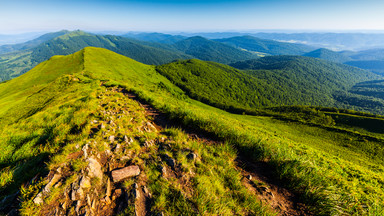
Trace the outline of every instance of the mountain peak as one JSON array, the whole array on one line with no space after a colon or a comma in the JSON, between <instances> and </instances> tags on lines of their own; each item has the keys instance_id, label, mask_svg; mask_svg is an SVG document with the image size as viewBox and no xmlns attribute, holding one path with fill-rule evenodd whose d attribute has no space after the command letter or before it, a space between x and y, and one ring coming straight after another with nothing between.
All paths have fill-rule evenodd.
<instances>
[{"instance_id":1,"label":"mountain peak","mask_svg":"<svg viewBox=\"0 0 384 216\"><path fill-rule=\"evenodd\" d=\"M67 33L56 38L56 39L60 38L58 39L64 39L64 40L68 39L72 37L83 36L91 36L92 34L85 32L81 30L69 31L65 30L63 30Z\"/></svg>"}]
</instances>

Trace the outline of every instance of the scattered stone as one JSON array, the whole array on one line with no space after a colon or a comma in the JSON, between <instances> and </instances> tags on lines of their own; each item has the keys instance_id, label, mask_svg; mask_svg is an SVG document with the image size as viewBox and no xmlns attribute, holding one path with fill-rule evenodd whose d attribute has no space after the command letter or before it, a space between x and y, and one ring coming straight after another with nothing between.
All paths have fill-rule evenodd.
<instances>
[{"instance_id":1,"label":"scattered stone","mask_svg":"<svg viewBox=\"0 0 384 216\"><path fill-rule=\"evenodd\" d=\"M81 151L76 152L72 153L66 156L68 157L65 159L69 160L73 160L79 158L82 154L83 156L83 152Z\"/></svg>"},{"instance_id":2,"label":"scattered stone","mask_svg":"<svg viewBox=\"0 0 384 216\"><path fill-rule=\"evenodd\" d=\"M157 132L157 130L155 126L150 122L146 122L147 130L145 131L149 132L154 131L152 132Z\"/></svg>"},{"instance_id":3,"label":"scattered stone","mask_svg":"<svg viewBox=\"0 0 384 216\"><path fill-rule=\"evenodd\" d=\"M62 171L62 167L60 167L56 170L58 174L59 172L61 175Z\"/></svg>"},{"instance_id":4,"label":"scattered stone","mask_svg":"<svg viewBox=\"0 0 384 216\"><path fill-rule=\"evenodd\" d=\"M104 199L107 204L111 204L112 201L107 195Z\"/></svg>"},{"instance_id":5,"label":"scattered stone","mask_svg":"<svg viewBox=\"0 0 384 216\"><path fill-rule=\"evenodd\" d=\"M153 145L154 145L154 141L152 140L147 140L146 142L145 140L144 147L149 147Z\"/></svg>"},{"instance_id":6,"label":"scattered stone","mask_svg":"<svg viewBox=\"0 0 384 216\"><path fill-rule=\"evenodd\" d=\"M122 195L122 190L120 189L116 189L113 194L112 196L112 200L116 200L118 198Z\"/></svg>"},{"instance_id":7,"label":"scattered stone","mask_svg":"<svg viewBox=\"0 0 384 216\"><path fill-rule=\"evenodd\" d=\"M161 171L162 175L162 176L166 176L167 175L167 171L165 166L161 166L161 164L159 167Z\"/></svg>"},{"instance_id":8,"label":"scattered stone","mask_svg":"<svg viewBox=\"0 0 384 216\"><path fill-rule=\"evenodd\" d=\"M112 187L110 179L108 177L107 183L107 187L106 196L109 197L111 196L111 193Z\"/></svg>"},{"instance_id":9,"label":"scattered stone","mask_svg":"<svg viewBox=\"0 0 384 216\"><path fill-rule=\"evenodd\" d=\"M115 136L112 135L108 137L108 139L112 144L115 140Z\"/></svg>"},{"instance_id":10,"label":"scattered stone","mask_svg":"<svg viewBox=\"0 0 384 216\"><path fill-rule=\"evenodd\" d=\"M100 129L105 129L105 126L102 122L99 126Z\"/></svg>"},{"instance_id":11,"label":"scattered stone","mask_svg":"<svg viewBox=\"0 0 384 216\"><path fill-rule=\"evenodd\" d=\"M126 134L124 137L124 142L128 143L126 144L131 144L133 141L132 137L128 137Z\"/></svg>"},{"instance_id":12,"label":"scattered stone","mask_svg":"<svg viewBox=\"0 0 384 216\"><path fill-rule=\"evenodd\" d=\"M252 180L252 175L248 175L247 178L247 179Z\"/></svg>"},{"instance_id":13,"label":"scattered stone","mask_svg":"<svg viewBox=\"0 0 384 216\"><path fill-rule=\"evenodd\" d=\"M84 175L81 179L80 184L80 188L90 188L91 186L91 182L89 177L87 176L84 177Z\"/></svg>"},{"instance_id":14,"label":"scattered stone","mask_svg":"<svg viewBox=\"0 0 384 216\"><path fill-rule=\"evenodd\" d=\"M94 120L90 122L93 124L97 124L99 122L96 120Z\"/></svg>"},{"instance_id":15,"label":"scattered stone","mask_svg":"<svg viewBox=\"0 0 384 216\"><path fill-rule=\"evenodd\" d=\"M61 178L62 177L61 174L57 174L59 173L55 174L54 174L53 178L50 181L44 188L43 191L43 193L49 193L53 185L55 185Z\"/></svg>"},{"instance_id":16,"label":"scattered stone","mask_svg":"<svg viewBox=\"0 0 384 216\"><path fill-rule=\"evenodd\" d=\"M192 152L188 154L187 157L187 158L191 160L195 160L197 158L197 154L196 154Z\"/></svg>"},{"instance_id":17,"label":"scattered stone","mask_svg":"<svg viewBox=\"0 0 384 216\"><path fill-rule=\"evenodd\" d=\"M145 186L143 186L143 190L145 194L149 194L149 191L147 187Z\"/></svg>"},{"instance_id":18,"label":"scattered stone","mask_svg":"<svg viewBox=\"0 0 384 216\"><path fill-rule=\"evenodd\" d=\"M87 194L87 202L88 206L91 206L92 205L92 201L91 198L89 194Z\"/></svg>"},{"instance_id":19,"label":"scattered stone","mask_svg":"<svg viewBox=\"0 0 384 216\"><path fill-rule=\"evenodd\" d=\"M41 192L40 193L39 192L33 200L34 203L39 205L43 203L43 197L42 199L43 196Z\"/></svg>"},{"instance_id":20,"label":"scattered stone","mask_svg":"<svg viewBox=\"0 0 384 216\"><path fill-rule=\"evenodd\" d=\"M78 200L76 206L76 212L79 216L80 209L82 206L82 201L80 200Z\"/></svg>"},{"instance_id":21,"label":"scattered stone","mask_svg":"<svg viewBox=\"0 0 384 216\"><path fill-rule=\"evenodd\" d=\"M54 188L57 188L61 186L62 184L61 180L60 182L58 182L55 186L54 184Z\"/></svg>"},{"instance_id":22,"label":"scattered stone","mask_svg":"<svg viewBox=\"0 0 384 216\"><path fill-rule=\"evenodd\" d=\"M118 143L115 148L115 152L118 153L121 151L121 145Z\"/></svg>"},{"instance_id":23,"label":"scattered stone","mask_svg":"<svg viewBox=\"0 0 384 216\"><path fill-rule=\"evenodd\" d=\"M140 169L138 166L134 165L120 169L114 170L113 170L111 174L113 179L113 182L118 182L124 179L131 177L136 176L140 174Z\"/></svg>"},{"instance_id":24,"label":"scattered stone","mask_svg":"<svg viewBox=\"0 0 384 216\"><path fill-rule=\"evenodd\" d=\"M88 159L88 163L89 162L87 169L88 167L89 176L91 177L95 177L100 179L101 181L103 177L103 174L100 163L92 156L92 157Z\"/></svg>"},{"instance_id":25,"label":"scattered stone","mask_svg":"<svg viewBox=\"0 0 384 216\"><path fill-rule=\"evenodd\" d=\"M120 161L129 160L131 158L128 156L122 156L121 158L120 156Z\"/></svg>"},{"instance_id":26,"label":"scattered stone","mask_svg":"<svg viewBox=\"0 0 384 216\"><path fill-rule=\"evenodd\" d=\"M84 153L84 158L88 158L88 153L89 145L87 144L83 146L82 150Z\"/></svg>"},{"instance_id":27,"label":"scattered stone","mask_svg":"<svg viewBox=\"0 0 384 216\"><path fill-rule=\"evenodd\" d=\"M63 208L65 212L67 209L68 204L67 201L63 201L65 202L61 204L62 210Z\"/></svg>"},{"instance_id":28,"label":"scattered stone","mask_svg":"<svg viewBox=\"0 0 384 216\"><path fill-rule=\"evenodd\" d=\"M137 183L133 183L132 187L135 189L138 189L139 187Z\"/></svg>"},{"instance_id":29,"label":"scattered stone","mask_svg":"<svg viewBox=\"0 0 384 216\"><path fill-rule=\"evenodd\" d=\"M135 199L139 199L140 197L140 191L137 189L133 189L133 194L135 198Z\"/></svg>"}]
</instances>

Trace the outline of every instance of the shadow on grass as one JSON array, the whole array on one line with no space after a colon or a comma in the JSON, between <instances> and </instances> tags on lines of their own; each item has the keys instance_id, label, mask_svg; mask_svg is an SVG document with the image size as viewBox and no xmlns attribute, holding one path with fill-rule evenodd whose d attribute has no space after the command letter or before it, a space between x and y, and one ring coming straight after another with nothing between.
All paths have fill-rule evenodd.
<instances>
[{"instance_id":1,"label":"shadow on grass","mask_svg":"<svg viewBox=\"0 0 384 216\"><path fill-rule=\"evenodd\" d=\"M3 212L5 214L14 209L19 208L19 199L17 198L20 193L20 189L22 185L26 185L31 183L31 179L35 177L48 175L48 170L45 164L51 154L47 153L42 153L35 156L20 159L12 162L0 163L0 169L7 168L13 171L13 176L9 184L7 184L0 188L0 216Z\"/></svg>"}]
</instances>

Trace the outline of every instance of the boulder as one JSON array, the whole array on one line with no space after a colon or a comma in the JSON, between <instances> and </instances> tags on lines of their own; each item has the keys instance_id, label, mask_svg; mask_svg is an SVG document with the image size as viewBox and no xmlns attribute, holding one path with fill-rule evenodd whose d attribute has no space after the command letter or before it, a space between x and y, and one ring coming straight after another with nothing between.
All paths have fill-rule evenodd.
<instances>
[{"instance_id":1,"label":"boulder","mask_svg":"<svg viewBox=\"0 0 384 216\"><path fill-rule=\"evenodd\" d=\"M43 192L45 193L49 193L52 187L53 186L62 178L61 174L56 173L47 185L44 187Z\"/></svg>"},{"instance_id":2,"label":"boulder","mask_svg":"<svg viewBox=\"0 0 384 216\"><path fill-rule=\"evenodd\" d=\"M140 169L138 166L134 165L120 169L114 170L113 170L111 174L112 176L113 182L118 182L127 178L136 176L140 174Z\"/></svg>"},{"instance_id":3,"label":"boulder","mask_svg":"<svg viewBox=\"0 0 384 216\"><path fill-rule=\"evenodd\" d=\"M33 200L34 203L39 205L43 203L43 196L41 192L40 193L39 192Z\"/></svg>"},{"instance_id":4,"label":"boulder","mask_svg":"<svg viewBox=\"0 0 384 216\"><path fill-rule=\"evenodd\" d=\"M87 169L88 167L88 172L90 177L95 177L100 179L101 181L103 178L103 174L100 163L97 160L97 159L92 156L88 160L89 163Z\"/></svg>"}]
</instances>

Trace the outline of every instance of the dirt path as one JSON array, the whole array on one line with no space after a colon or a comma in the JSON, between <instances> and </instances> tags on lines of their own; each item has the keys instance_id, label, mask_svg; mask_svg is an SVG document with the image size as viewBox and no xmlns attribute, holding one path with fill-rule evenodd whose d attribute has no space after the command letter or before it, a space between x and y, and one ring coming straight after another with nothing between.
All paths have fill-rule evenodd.
<instances>
[{"instance_id":1,"label":"dirt path","mask_svg":"<svg viewBox=\"0 0 384 216\"><path fill-rule=\"evenodd\" d=\"M313 215L299 199L297 195L293 193L281 186L281 182L274 177L272 169L266 162L260 162L254 163L250 162L244 157L240 156L236 159L237 165L237 169L242 173L244 178L242 180L243 185L247 187L250 192L256 196L265 204L271 207L278 215L287 216ZM147 115L153 118L154 125L159 131L167 127L177 127L182 128L193 139L197 139L200 141L212 144L213 143L219 143L206 135L192 129L183 127L183 126L167 119L166 115L156 110L148 104L143 101L138 99L135 94L125 91L122 92L130 98L139 102L146 111ZM140 209L148 209L148 202L146 205L144 199L139 199L136 204L140 205ZM137 215L145 215L145 210Z\"/></svg>"},{"instance_id":2,"label":"dirt path","mask_svg":"<svg viewBox=\"0 0 384 216\"><path fill-rule=\"evenodd\" d=\"M255 195L264 203L268 205L278 213L278 215L286 216L313 215L298 198L297 195L282 187L280 182L273 176L272 168L265 162L260 162L254 163L247 161L245 158L239 157L235 160L238 164L238 167L244 177L242 181L243 185L245 185L251 193Z\"/></svg>"}]
</instances>

